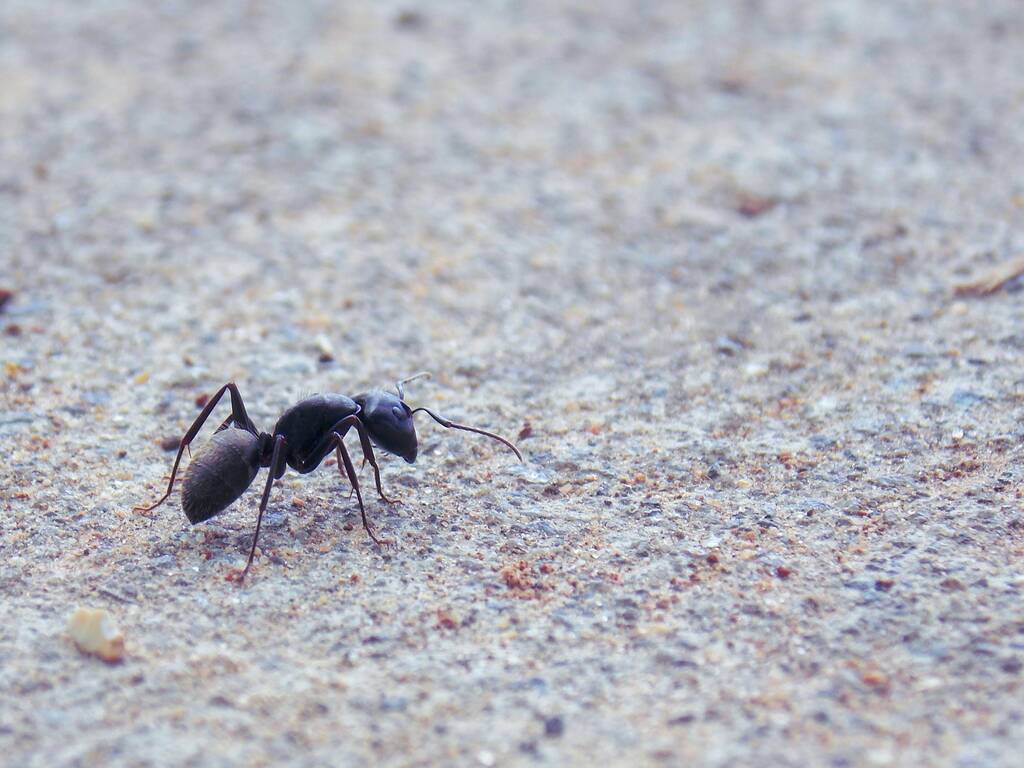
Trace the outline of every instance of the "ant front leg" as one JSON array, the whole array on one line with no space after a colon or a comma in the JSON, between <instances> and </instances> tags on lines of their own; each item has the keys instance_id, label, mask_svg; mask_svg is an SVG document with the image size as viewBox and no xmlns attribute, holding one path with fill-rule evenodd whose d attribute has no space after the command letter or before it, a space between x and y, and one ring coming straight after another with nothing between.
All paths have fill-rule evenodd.
<instances>
[{"instance_id":1,"label":"ant front leg","mask_svg":"<svg viewBox=\"0 0 1024 768\"><path fill-rule=\"evenodd\" d=\"M364 456L358 472L359 476L361 477L367 463L365 456ZM351 488L348 498L350 501L355 492L354 488Z\"/></svg>"},{"instance_id":2,"label":"ant front leg","mask_svg":"<svg viewBox=\"0 0 1024 768\"><path fill-rule=\"evenodd\" d=\"M359 505L364 528L374 543L381 547L392 544L391 540L381 540L376 537L370 525L366 514L356 473L343 441L343 435L335 430L333 437L339 461L339 473L343 465L357 497Z\"/></svg>"},{"instance_id":3,"label":"ant front leg","mask_svg":"<svg viewBox=\"0 0 1024 768\"><path fill-rule=\"evenodd\" d=\"M167 489L163 496L153 504L147 507L133 507L134 512L148 512L161 505L169 496L172 490L182 455L196 436L225 392L230 392L232 407L232 415L218 430L225 428L232 420L242 428L255 432L255 426L249 418L246 411L240 394L235 384L231 382L220 388L217 392L208 402L181 440L173 466Z\"/></svg>"},{"instance_id":4,"label":"ant front leg","mask_svg":"<svg viewBox=\"0 0 1024 768\"><path fill-rule=\"evenodd\" d=\"M372 445L366 430L365 426L357 416L347 417L354 420L353 424L359 437L364 459L364 464L369 463L373 469L376 488L381 499L386 503L395 505L403 503L401 501L388 498L384 493L382 488L380 471L376 461Z\"/></svg>"},{"instance_id":5,"label":"ant front leg","mask_svg":"<svg viewBox=\"0 0 1024 768\"><path fill-rule=\"evenodd\" d=\"M307 464L314 467L333 449L333 435L338 434L342 439L350 428L355 428L358 433L365 463L369 463L373 469L376 488L381 499L390 504L400 504L400 501L391 499L385 495L382 489L380 472L369 436L365 426L357 414L353 414L345 417L336 423L322 440L307 456L298 468L300 472L309 470L304 468Z\"/></svg>"},{"instance_id":6,"label":"ant front leg","mask_svg":"<svg viewBox=\"0 0 1024 768\"><path fill-rule=\"evenodd\" d=\"M359 504L364 527L373 541L379 545L389 544L392 542L379 540L372 531L364 508L358 477L343 441L345 435L351 427L355 427L359 433L364 452L364 457L374 468L376 485L379 494L386 502L394 503L384 495L381 487L379 470L364 426L358 416L353 414L338 421L315 448L292 465L300 473L310 472L317 467L324 457L333 450L337 450L339 473L344 469L355 493Z\"/></svg>"}]
</instances>

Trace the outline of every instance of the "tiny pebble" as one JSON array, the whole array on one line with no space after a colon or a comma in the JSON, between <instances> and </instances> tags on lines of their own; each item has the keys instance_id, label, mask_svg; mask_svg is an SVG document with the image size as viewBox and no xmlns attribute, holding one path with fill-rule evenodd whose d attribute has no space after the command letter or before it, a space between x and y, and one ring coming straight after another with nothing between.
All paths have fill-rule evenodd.
<instances>
[{"instance_id":1,"label":"tiny pebble","mask_svg":"<svg viewBox=\"0 0 1024 768\"><path fill-rule=\"evenodd\" d=\"M107 662L119 662L124 656L124 636L107 610L78 607L68 620L67 631L81 652L97 656Z\"/></svg>"},{"instance_id":2,"label":"tiny pebble","mask_svg":"<svg viewBox=\"0 0 1024 768\"><path fill-rule=\"evenodd\" d=\"M321 363L327 363L332 362L335 358L333 348L328 338L323 335L316 337L316 348L318 352L318 361Z\"/></svg>"},{"instance_id":3,"label":"tiny pebble","mask_svg":"<svg viewBox=\"0 0 1024 768\"><path fill-rule=\"evenodd\" d=\"M773 198L749 193L743 193L738 196L736 211L747 218L755 218L769 211L777 205L777 200Z\"/></svg>"}]
</instances>

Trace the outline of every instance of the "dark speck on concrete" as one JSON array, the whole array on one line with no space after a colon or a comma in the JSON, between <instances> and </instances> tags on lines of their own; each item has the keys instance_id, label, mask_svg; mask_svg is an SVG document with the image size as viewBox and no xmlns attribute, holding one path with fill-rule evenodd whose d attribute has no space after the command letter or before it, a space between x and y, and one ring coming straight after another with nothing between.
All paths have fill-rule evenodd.
<instances>
[{"instance_id":1,"label":"dark speck on concrete","mask_svg":"<svg viewBox=\"0 0 1024 768\"><path fill-rule=\"evenodd\" d=\"M562 736L565 730L564 719L560 716L549 716L544 719L544 731L546 737L555 738Z\"/></svg>"}]
</instances>

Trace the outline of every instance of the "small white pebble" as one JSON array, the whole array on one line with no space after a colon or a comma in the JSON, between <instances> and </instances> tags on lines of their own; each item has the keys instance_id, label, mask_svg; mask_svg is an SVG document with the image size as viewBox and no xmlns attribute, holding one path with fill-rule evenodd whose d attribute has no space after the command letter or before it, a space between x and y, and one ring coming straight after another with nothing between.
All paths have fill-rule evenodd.
<instances>
[{"instance_id":1,"label":"small white pebble","mask_svg":"<svg viewBox=\"0 0 1024 768\"><path fill-rule=\"evenodd\" d=\"M335 357L334 351L330 341L325 335L318 335L315 341L316 349L319 356L319 361L325 363L333 361Z\"/></svg>"},{"instance_id":2,"label":"small white pebble","mask_svg":"<svg viewBox=\"0 0 1024 768\"><path fill-rule=\"evenodd\" d=\"M78 607L70 617L68 623L68 632L80 651L97 656L107 662L118 662L124 657L124 636L107 610Z\"/></svg>"},{"instance_id":3,"label":"small white pebble","mask_svg":"<svg viewBox=\"0 0 1024 768\"><path fill-rule=\"evenodd\" d=\"M746 364L743 369L744 375L748 378L752 379L761 377L768 373L769 369L768 366L760 362L755 361Z\"/></svg>"}]
</instances>

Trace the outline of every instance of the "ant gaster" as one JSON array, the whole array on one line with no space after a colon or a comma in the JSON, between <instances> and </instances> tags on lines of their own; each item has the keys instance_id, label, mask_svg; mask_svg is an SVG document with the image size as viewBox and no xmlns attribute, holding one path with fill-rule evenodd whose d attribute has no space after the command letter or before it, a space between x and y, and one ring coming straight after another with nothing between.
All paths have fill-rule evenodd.
<instances>
[{"instance_id":1,"label":"ant gaster","mask_svg":"<svg viewBox=\"0 0 1024 768\"><path fill-rule=\"evenodd\" d=\"M183 452L188 448L226 391L230 394L232 413L213 434L208 445L189 463L183 482L182 507L192 525L211 519L239 498L254 480L261 467L270 469L260 504L256 528L248 560L239 580L243 581L253 561L263 515L274 481L282 477L287 466L304 475L314 471L333 450L337 453L339 473L343 467L357 498L364 528L376 545L385 544L372 531L365 511L356 472L343 441L350 428L356 429L365 463L371 464L378 494L386 503L394 503L384 495L372 444L413 464L418 450L413 415L422 410L443 427L474 432L502 442L522 461L520 451L507 439L478 428L456 424L423 407L411 408L404 402L403 384L429 374L421 373L395 383L397 396L379 389L350 397L338 394L318 394L307 397L285 411L278 420L272 434L259 431L247 413L237 386L232 382L223 386L212 396L180 442L165 495L149 507L135 507L136 511L150 511L164 502L171 493Z\"/></svg>"}]
</instances>

